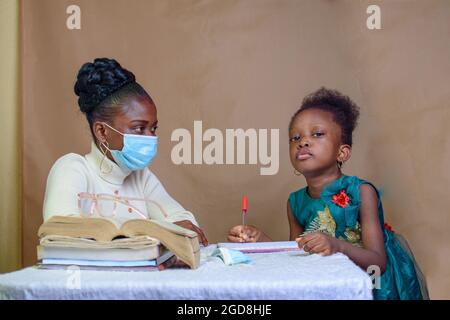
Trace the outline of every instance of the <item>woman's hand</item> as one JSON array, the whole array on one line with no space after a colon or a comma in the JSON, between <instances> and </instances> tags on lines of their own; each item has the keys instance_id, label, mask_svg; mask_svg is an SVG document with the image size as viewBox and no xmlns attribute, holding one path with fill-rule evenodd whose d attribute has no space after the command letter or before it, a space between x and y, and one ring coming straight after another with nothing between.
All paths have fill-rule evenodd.
<instances>
[{"instance_id":1,"label":"woman's hand","mask_svg":"<svg viewBox=\"0 0 450 320\"><path fill-rule=\"evenodd\" d=\"M333 237L321 232L310 233L299 237L294 240L298 243L299 248L303 249L306 252L319 254L323 256L331 255L337 252L341 252L340 245L341 241Z\"/></svg>"},{"instance_id":2,"label":"woman's hand","mask_svg":"<svg viewBox=\"0 0 450 320\"><path fill-rule=\"evenodd\" d=\"M208 241L204 233L200 228L195 225L189 220L181 220L173 223L184 228L194 231L198 234L200 242L201 243L205 246L209 245L208 244Z\"/></svg>"},{"instance_id":3,"label":"woman's hand","mask_svg":"<svg viewBox=\"0 0 450 320\"><path fill-rule=\"evenodd\" d=\"M248 225L242 226L244 225L237 225L230 229L228 233L228 241L233 242L256 242L260 240L263 234L259 229L253 226Z\"/></svg>"}]
</instances>

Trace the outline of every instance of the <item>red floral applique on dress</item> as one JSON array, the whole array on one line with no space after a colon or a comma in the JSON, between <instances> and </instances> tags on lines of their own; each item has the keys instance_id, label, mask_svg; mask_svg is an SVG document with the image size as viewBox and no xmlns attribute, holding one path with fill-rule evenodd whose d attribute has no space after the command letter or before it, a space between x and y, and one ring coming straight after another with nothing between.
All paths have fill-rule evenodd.
<instances>
[{"instance_id":1,"label":"red floral applique on dress","mask_svg":"<svg viewBox=\"0 0 450 320\"><path fill-rule=\"evenodd\" d=\"M391 227L388 223L384 223L384 227L385 229L390 231L394 233L395 233L395 232L392 227L392 225Z\"/></svg>"},{"instance_id":2,"label":"red floral applique on dress","mask_svg":"<svg viewBox=\"0 0 450 320\"><path fill-rule=\"evenodd\" d=\"M332 196L332 202L343 208L344 208L349 204L350 200L350 199L343 189L337 194Z\"/></svg>"}]
</instances>

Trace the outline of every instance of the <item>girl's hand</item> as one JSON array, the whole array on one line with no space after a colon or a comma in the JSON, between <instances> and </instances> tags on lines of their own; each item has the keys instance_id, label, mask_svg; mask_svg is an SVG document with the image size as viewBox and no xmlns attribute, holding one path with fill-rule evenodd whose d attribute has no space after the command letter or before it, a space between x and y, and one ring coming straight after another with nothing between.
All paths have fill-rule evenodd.
<instances>
[{"instance_id":1,"label":"girl's hand","mask_svg":"<svg viewBox=\"0 0 450 320\"><path fill-rule=\"evenodd\" d=\"M297 241L299 248L303 249L306 252L319 254L323 256L331 255L337 252L340 252L340 240L321 232L310 233L299 237L294 240Z\"/></svg>"},{"instance_id":2,"label":"girl's hand","mask_svg":"<svg viewBox=\"0 0 450 320\"><path fill-rule=\"evenodd\" d=\"M242 226L244 225L237 225L239 226L235 226L229 230L228 235L228 241L233 242L256 242L260 240L262 233L259 229L253 226L248 225Z\"/></svg>"},{"instance_id":3,"label":"girl's hand","mask_svg":"<svg viewBox=\"0 0 450 320\"><path fill-rule=\"evenodd\" d=\"M183 220L179 221L173 223L187 229L194 231L198 234L199 240L199 242L203 244L204 246L208 246L208 241L202 229L201 229L188 220Z\"/></svg>"}]
</instances>

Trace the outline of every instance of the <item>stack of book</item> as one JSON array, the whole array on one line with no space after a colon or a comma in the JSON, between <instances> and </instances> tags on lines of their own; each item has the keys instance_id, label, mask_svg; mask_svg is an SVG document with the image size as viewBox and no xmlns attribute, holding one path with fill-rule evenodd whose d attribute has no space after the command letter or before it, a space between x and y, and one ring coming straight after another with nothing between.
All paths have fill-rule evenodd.
<instances>
[{"instance_id":1,"label":"stack of book","mask_svg":"<svg viewBox=\"0 0 450 320\"><path fill-rule=\"evenodd\" d=\"M38 267L42 269L63 269L74 265L86 270L139 271L151 271L162 270L180 261L194 269L199 266L200 250L197 233L167 222L137 219L128 221L120 226L114 221L104 218L89 218L70 216L55 216L43 224L37 233L40 239L38 249Z\"/></svg>"},{"instance_id":2,"label":"stack of book","mask_svg":"<svg viewBox=\"0 0 450 320\"><path fill-rule=\"evenodd\" d=\"M157 239L146 236L139 236L131 238L121 238L110 241L98 241L91 239L54 235L42 237L37 250L39 264L37 265L42 269L59 269L74 265L87 270L109 270L138 271L163 270L170 262L174 254L170 251L165 249Z\"/></svg>"}]
</instances>

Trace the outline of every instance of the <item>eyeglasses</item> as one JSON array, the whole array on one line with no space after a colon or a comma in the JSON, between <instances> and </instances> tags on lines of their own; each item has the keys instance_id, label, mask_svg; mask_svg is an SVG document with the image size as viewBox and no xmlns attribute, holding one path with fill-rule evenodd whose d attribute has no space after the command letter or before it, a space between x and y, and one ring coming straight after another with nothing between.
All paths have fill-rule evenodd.
<instances>
[{"instance_id":1,"label":"eyeglasses","mask_svg":"<svg viewBox=\"0 0 450 320\"><path fill-rule=\"evenodd\" d=\"M99 215L105 217L113 217L119 212L123 212L125 211L131 214L137 214L144 219L148 219L148 216L138 209L135 204L138 202L152 203L158 207L164 217L168 217L167 213L159 203L153 200L141 198L128 197L109 194L94 194L82 192L78 194L78 207L81 213L90 216Z\"/></svg>"}]
</instances>

